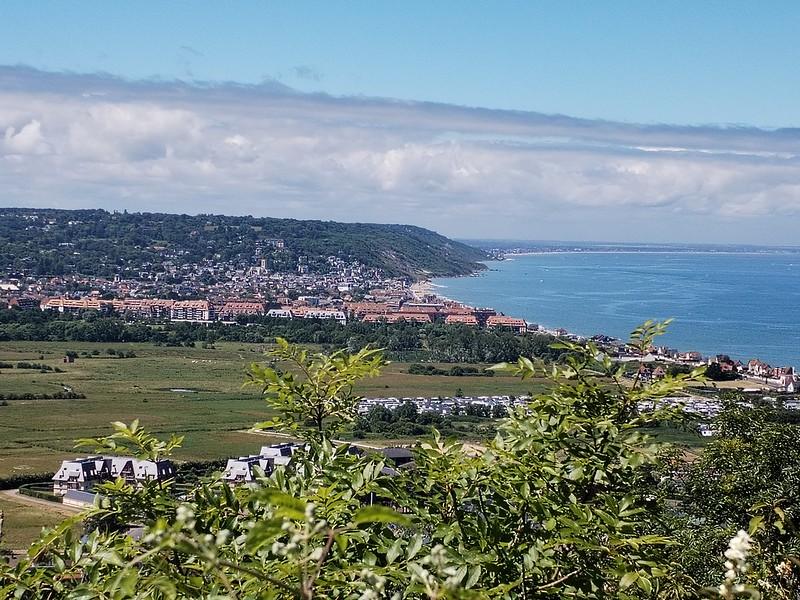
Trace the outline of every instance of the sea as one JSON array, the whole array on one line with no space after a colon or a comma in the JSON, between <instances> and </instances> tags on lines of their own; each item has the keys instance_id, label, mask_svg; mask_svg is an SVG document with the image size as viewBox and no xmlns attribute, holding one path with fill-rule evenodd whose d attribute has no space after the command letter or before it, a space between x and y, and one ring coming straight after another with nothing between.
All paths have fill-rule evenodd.
<instances>
[{"instance_id":1,"label":"sea","mask_svg":"<svg viewBox=\"0 0 800 600\"><path fill-rule=\"evenodd\" d=\"M666 248L641 246L634 248L585 245L573 251L564 245L533 253L508 255L502 260L486 262L488 269L475 276L433 279L437 294L474 306L489 307L551 329L561 328L583 336L605 334L626 340L632 328L649 319L675 319L659 343L683 351L696 350L707 356L726 354L743 362L756 357L775 366L791 365L800 367L800 249L724 249Z\"/></svg>"}]
</instances>

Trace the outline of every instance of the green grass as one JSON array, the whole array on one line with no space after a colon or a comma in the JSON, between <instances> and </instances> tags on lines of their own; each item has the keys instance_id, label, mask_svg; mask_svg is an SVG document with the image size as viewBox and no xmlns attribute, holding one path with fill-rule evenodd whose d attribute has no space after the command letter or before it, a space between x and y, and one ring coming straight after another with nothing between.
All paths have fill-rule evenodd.
<instances>
[{"instance_id":1,"label":"green grass","mask_svg":"<svg viewBox=\"0 0 800 600\"><path fill-rule=\"evenodd\" d=\"M69 513L58 508L61 505L56 505L52 508L42 505L32 505L1 495L0 500L0 510L4 515L3 538L0 545L3 549L20 550L26 549L34 540L38 539L43 527L51 527L61 522Z\"/></svg>"},{"instance_id":2,"label":"green grass","mask_svg":"<svg viewBox=\"0 0 800 600\"><path fill-rule=\"evenodd\" d=\"M703 437L696 432L668 426L660 426L653 429L646 429L642 431L651 435L660 443L667 443L686 446L696 449L701 449L710 439Z\"/></svg>"},{"instance_id":3,"label":"green grass","mask_svg":"<svg viewBox=\"0 0 800 600\"><path fill-rule=\"evenodd\" d=\"M21 361L38 362L62 369L63 373L10 369L0 369L0 393L54 393L69 387L87 397L79 400L9 400L7 406L0 406L0 477L16 473L32 473L56 470L62 459L87 453L73 448L75 438L100 436L110 432L110 421L129 422L137 418L151 431L163 435L174 433L186 436L184 446L175 454L178 459L202 459L227 457L255 452L272 438L243 432L253 424L268 417L269 412L257 389L242 386L248 364L262 359L265 346L255 344L221 343L214 349L159 347L148 344L126 344L51 342L0 342L0 361L13 362ZM381 376L364 382L357 391L363 396L452 396L460 388L465 395L518 394L545 389L542 380L521 381L510 376L482 377L458 377L411 375L407 373L408 363L394 363L387 366ZM78 352L100 350L98 358L79 358L72 364L63 363L62 358L67 350ZM110 357L104 352L109 348L135 352L136 358L119 359ZM198 392L171 392L170 388L189 388Z\"/></svg>"}]
</instances>

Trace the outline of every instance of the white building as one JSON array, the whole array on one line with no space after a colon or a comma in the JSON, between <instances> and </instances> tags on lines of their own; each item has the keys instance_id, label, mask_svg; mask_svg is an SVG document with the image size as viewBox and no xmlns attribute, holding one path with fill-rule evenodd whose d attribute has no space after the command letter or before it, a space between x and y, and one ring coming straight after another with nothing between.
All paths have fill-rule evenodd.
<instances>
[{"instance_id":1,"label":"white building","mask_svg":"<svg viewBox=\"0 0 800 600\"><path fill-rule=\"evenodd\" d=\"M259 475L259 470L268 476L272 471L274 467L274 458L257 455L251 455L228 460L221 479L233 485L255 482Z\"/></svg>"},{"instance_id":2,"label":"white building","mask_svg":"<svg viewBox=\"0 0 800 600\"><path fill-rule=\"evenodd\" d=\"M108 469L102 456L95 456L63 461L61 466L52 478L53 484L53 493L62 496L70 490L77 490L84 491L91 490L95 484L108 480Z\"/></svg>"},{"instance_id":3,"label":"white building","mask_svg":"<svg viewBox=\"0 0 800 600\"><path fill-rule=\"evenodd\" d=\"M175 469L173 463L166 459L155 461L127 457L113 456L109 457L95 456L63 461L61 466L52 479L53 483L53 494L64 496L68 490L91 491L94 486L99 483L121 479L127 483L139 487L143 486L146 481L164 481L175 477Z\"/></svg>"},{"instance_id":4,"label":"white building","mask_svg":"<svg viewBox=\"0 0 800 600\"><path fill-rule=\"evenodd\" d=\"M274 466L287 465L290 461L293 454L302 447L300 444L284 443L270 446L263 446L260 452L260 456L263 457L272 458Z\"/></svg>"}]
</instances>

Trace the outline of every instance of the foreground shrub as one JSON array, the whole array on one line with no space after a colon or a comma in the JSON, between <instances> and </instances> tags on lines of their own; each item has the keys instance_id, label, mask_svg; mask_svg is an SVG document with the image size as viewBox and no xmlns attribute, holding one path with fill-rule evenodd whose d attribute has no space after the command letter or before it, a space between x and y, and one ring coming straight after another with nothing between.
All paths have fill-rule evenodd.
<instances>
[{"instance_id":1,"label":"foreground shrub","mask_svg":"<svg viewBox=\"0 0 800 600\"><path fill-rule=\"evenodd\" d=\"M668 517L675 513L665 495L664 450L643 432L652 422L681 420L678 411L639 412L638 402L670 395L698 373L670 376L650 386L622 384L622 371L592 345L563 344L564 364L547 371L556 387L509 414L482 453L468 454L460 443L435 435L415 449L415 469L394 469L377 453L356 454L345 445L333 445L331 436L356 418L355 384L378 371L384 362L379 352L313 354L280 341L270 358L282 367L253 365L249 376L279 416L258 426L288 431L305 443L289 463L253 485L234 487L211 479L179 492L172 481L152 481L137 490L121 481L102 486L102 504L45 534L16 566L0 568L0 596L23 598L527 598L654 598L735 597L753 590L739 579L745 574L744 561L715 574L718 586L706 590L683 568ZM151 459L167 456L182 440L160 441L137 426L118 423L114 435L81 444ZM524 378L544 374L544 368L522 358L515 365L498 365ZM636 331L633 342L644 353L662 328L652 323ZM91 532L78 540L71 531L76 521L89 522ZM124 533L129 524L144 524L144 534L136 539Z\"/></svg>"}]
</instances>

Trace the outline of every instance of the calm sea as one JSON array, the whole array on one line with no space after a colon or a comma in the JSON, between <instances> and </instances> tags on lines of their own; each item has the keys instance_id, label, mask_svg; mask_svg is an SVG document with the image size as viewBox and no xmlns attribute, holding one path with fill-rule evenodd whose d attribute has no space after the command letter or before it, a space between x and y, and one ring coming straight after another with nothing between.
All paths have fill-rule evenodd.
<instances>
[{"instance_id":1,"label":"calm sea","mask_svg":"<svg viewBox=\"0 0 800 600\"><path fill-rule=\"evenodd\" d=\"M760 358L774 365L782 364L800 365L800 253L583 252L579 253L550 253L514 256L506 260L487 263L489 271L475 277L437 279L433 281L442 295L475 306L487 306L550 328L562 327L572 332L584 335L602 333L625 339L636 325L648 319L675 319L661 343L683 350L698 350L705 355L724 353L738 359Z\"/></svg>"}]
</instances>

